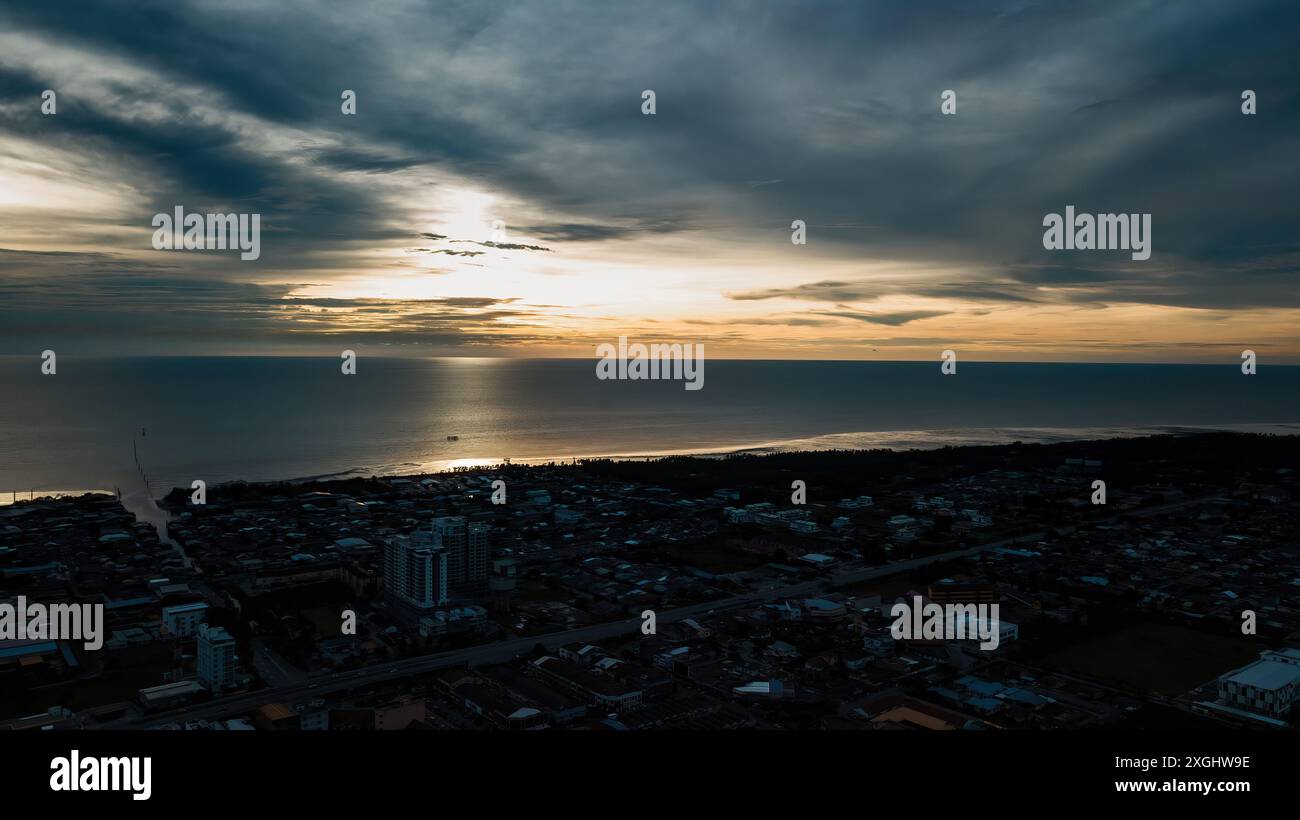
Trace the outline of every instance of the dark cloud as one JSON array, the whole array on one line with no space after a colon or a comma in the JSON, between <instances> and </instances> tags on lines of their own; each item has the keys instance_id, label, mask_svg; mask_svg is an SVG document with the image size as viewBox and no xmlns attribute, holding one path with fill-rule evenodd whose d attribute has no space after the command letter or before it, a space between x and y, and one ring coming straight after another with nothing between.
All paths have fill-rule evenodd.
<instances>
[{"instance_id":1,"label":"dark cloud","mask_svg":"<svg viewBox=\"0 0 1300 820\"><path fill-rule=\"evenodd\" d=\"M434 254L442 254L459 257L472 257L481 256L486 253L482 251L458 251L450 249L435 249L428 252Z\"/></svg>"},{"instance_id":2,"label":"dark cloud","mask_svg":"<svg viewBox=\"0 0 1300 820\"><path fill-rule=\"evenodd\" d=\"M784 298L828 302L848 302L874 299L888 292L885 287L868 282L819 281L788 288L771 288L754 291L726 294L728 298L740 301L748 301Z\"/></svg>"},{"instance_id":3,"label":"dark cloud","mask_svg":"<svg viewBox=\"0 0 1300 820\"><path fill-rule=\"evenodd\" d=\"M913 321L947 315L946 311L919 310L882 313L866 313L849 310L839 310L837 311L820 311L819 314L869 323L891 326L900 326Z\"/></svg>"},{"instance_id":4,"label":"dark cloud","mask_svg":"<svg viewBox=\"0 0 1300 820\"><path fill-rule=\"evenodd\" d=\"M1037 3L1014 2L850 3L834 0L756 7L743 1L639 3L379 3L345 14L323 5L143 1L10 4L0 11L0 32L40 47L0 57L0 133L68 152L139 198L136 210L93 230L146 226L152 214L176 206L261 212L264 257L237 272L215 261L180 255L146 267L121 256L3 257L0 268L22 278L8 296L49 301L9 305L14 314L41 307L48 327L72 325L59 300L120 294L111 279L98 292L79 277L88 265L123 274L178 266L212 281L210 291L164 277L136 287L159 300L169 290L231 305L228 328L237 336L250 293L231 279L354 272L355 256L420 232L410 214L439 204L441 191L411 192L393 187L413 171L446 173L519 202L519 235L549 243L620 243L647 236L680 234L744 250L782 242L793 218L809 224L806 284L729 293L732 300L793 299L839 306L904 294L992 303L1087 305L1135 303L1223 310L1300 306L1297 136L1300 124L1294 53L1300 6L1285 0L1240 0L1231 4ZM1154 254L1148 263L1042 249L1041 217L1071 204L1083 211L1152 213ZM823 258L896 261L937 273L878 280L819 276L815 262ZM41 118L34 96L60 71L59 115ZM909 313L858 311L858 321L903 324ZM1259 115L1241 116L1239 94L1246 87L1258 92ZM28 281L37 274L70 277L65 292ZM479 242L491 250L552 251L544 245ZM956 90L958 114L939 114L939 92ZM658 114L642 117L640 91L656 90ZM343 89L357 92L356 116L338 110ZM468 258L484 253L442 248L422 251ZM67 231L86 231L85 221L68 219ZM126 322L113 333L146 332ZM196 319L195 337L211 330Z\"/></svg>"},{"instance_id":5,"label":"dark cloud","mask_svg":"<svg viewBox=\"0 0 1300 820\"><path fill-rule=\"evenodd\" d=\"M390 156L378 151L352 148L311 148L306 152L313 160L338 171L352 171L372 173L383 173L401 171L424 164L424 160L398 156Z\"/></svg>"},{"instance_id":6,"label":"dark cloud","mask_svg":"<svg viewBox=\"0 0 1300 820\"><path fill-rule=\"evenodd\" d=\"M499 250L525 250L551 252L552 249L546 247L534 245L513 243L501 243L493 241L459 240L452 240L455 242L468 242L482 246Z\"/></svg>"},{"instance_id":7,"label":"dark cloud","mask_svg":"<svg viewBox=\"0 0 1300 820\"><path fill-rule=\"evenodd\" d=\"M754 301L780 298L833 303L872 301L890 295L909 294L940 298L947 298L983 301L1029 302L1038 301L1030 291L1016 291L1013 282L1002 285L992 281L936 282L928 280L907 280L864 279L859 281L819 281L786 288L772 288L755 291L725 294L728 298L739 301Z\"/></svg>"},{"instance_id":8,"label":"dark cloud","mask_svg":"<svg viewBox=\"0 0 1300 820\"><path fill-rule=\"evenodd\" d=\"M564 224L560 225L539 225L525 226L522 230L527 233L551 241L598 241L623 238L636 234L636 229L619 226L592 224Z\"/></svg>"},{"instance_id":9,"label":"dark cloud","mask_svg":"<svg viewBox=\"0 0 1300 820\"><path fill-rule=\"evenodd\" d=\"M625 239L658 234L669 234L700 229L705 225L679 216L662 218L635 220L623 225L588 223L537 224L521 226L520 231L549 241L566 242L590 242Z\"/></svg>"}]
</instances>

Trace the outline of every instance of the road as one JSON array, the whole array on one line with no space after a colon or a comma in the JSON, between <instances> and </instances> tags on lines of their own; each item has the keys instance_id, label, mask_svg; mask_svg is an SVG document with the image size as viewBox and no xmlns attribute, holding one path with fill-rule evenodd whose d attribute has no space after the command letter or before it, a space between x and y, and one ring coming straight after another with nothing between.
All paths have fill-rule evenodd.
<instances>
[{"instance_id":1,"label":"road","mask_svg":"<svg viewBox=\"0 0 1300 820\"><path fill-rule=\"evenodd\" d=\"M305 680L308 676L303 671L295 667L272 649L256 639L253 642L254 667L258 674L272 687L281 687Z\"/></svg>"},{"instance_id":2,"label":"road","mask_svg":"<svg viewBox=\"0 0 1300 820\"><path fill-rule=\"evenodd\" d=\"M134 718L126 718L91 728L112 729L148 729L169 723L196 720L220 720L248 713L259 706L275 702L295 702L414 675L455 667L506 662L527 654L539 643L551 650L573 642L595 642L638 632L642 623L640 618L629 618L537 636L532 636L374 665L365 668L220 698L210 702ZM751 593L719 601L706 602L657 613L656 623L670 623L716 611L751 605L779 598L808 596L819 591L824 582L809 581L799 584Z\"/></svg>"},{"instance_id":3,"label":"road","mask_svg":"<svg viewBox=\"0 0 1300 820\"><path fill-rule=\"evenodd\" d=\"M551 650L573 642L596 642L637 632L642 624L640 618L629 618L537 636L532 636L368 666L364 669L348 671L255 691L225 696L206 703L138 717L129 717L92 727L102 729L147 729L170 723L194 720L221 720L245 714L262 705L275 702L295 702L447 668L507 662L530 653L538 643ZM1021 542L1042 540L1043 532L1015 536L973 547L833 575L830 579L819 579L739 595L717 601L706 602L657 613L656 623L671 623L713 612L751 606L769 601L815 596L832 587L896 575L935 563L969 556ZM1111 522L1122 516L1148 517L1205 500L1197 497L1090 521L1085 526ZM1068 534L1076 528L1067 526L1057 531Z\"/></svg>"}]
</instances>

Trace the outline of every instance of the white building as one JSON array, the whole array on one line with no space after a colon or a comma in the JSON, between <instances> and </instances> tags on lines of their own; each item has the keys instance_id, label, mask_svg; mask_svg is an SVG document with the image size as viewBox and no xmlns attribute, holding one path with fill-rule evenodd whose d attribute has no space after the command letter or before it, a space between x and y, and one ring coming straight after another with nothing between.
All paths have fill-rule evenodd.
<instances>
[{"instance_id":1,"label":"white building","mask_svg":"<svg viewBox=\"0 0 1300 820\"><path fill-rule=\"evenodd\" d=\"M177 637L190 637L195 634L199 625L207 622L208 604L200 602L187 604L171 606L163 608L163 622L165 627L170 634Z\"/></svg>"},{"instance_id":2,"label":"white building","mask_svg":"<svg viewBox=\"0 0 1300 820\"><path fill-rule=\"evenodd\" d=\"M999 646L1019 639L1019 629L1017 624L997 618L994 622L997 628ZM972 636L970 640L978 640L978 636L985 634L991 634L992 630L987 619L980 617L971 618L967 617L965 624L968 636Z\"/></svg>"},{"instance_id":3,"label":"white building","mask_svg":"<svg viewBox=\"0 0 1300 820\"><path fill-rule=\"evenodd\" d=\"M448 550L435 547L432 539L418 532L411 537L397 536L390 540L386 547L384 565L384 585L386 597L417 609L430 609L447 604L448 571Z\"/></svg>"},{"instance_id":4,"label":"white building","mask_svg":"<svg viewBox=\"0 0 1300 820\"><path fill-rule=\"evenodd\" d=\"M223 628L200 624L197 629L197 669L199 682L213 692L218 692L236 685L237 646L234 638Z\"/></svg>"},{"instance_id":5,"label":"white building","mask_svg":"<svg viewBox=\"0 0 1300 820\"><path fill-rule=\"evenodd\" d=\"M915 540L919 535L923 522L911 516L899 514L891 517L888 521L893 537L900 541L908 541Z\"/></svg>"},{"instance_id":6,"label":"white building","mask_svg":"<svg viewBox=\"0 0 1300 820\"><path fill-rule=\"evenodd\" d=\"M776 506L768 501L744 506L740 508L733 508L729 507L725 509L725 514L729 523L741 523L750 524L765 523L765 518L776 512Z\"/></svg>"},{"instance_id":7,"label":"white building","mask_svg":"<svg viewBox=\"0 0 1300 820\"><path fill-rule=\"evenodd\" d=\"M487 618L487 610L479 606L470 605L436 611L420 619L418 624L419 634L423 637L427 637L472 629L485 623Z\"/></svg>"},{"instance_id":8,"label":"white building","mask_svg":"<svg viewBox=\"0 0 1300 820\"><path fill-rule=\"evenodd\" d=\"M1300 649L1287 649L1279 651L1266 651L1261 654L1260 659L1219 679L1219 700L1226 704L1273 717L1285 716L1300 697Z\"/></svg>"},{"instance_id":9,"label":"white building","mask_svg":"<svg viewBox=\"0 0 1300 820\"><path fill-rule=\"evenodd\" d=\"M446 568L449 584L455 586L463 583L466 566L466 519L462 516L442 516L434 519L432 523L432 545L446 551Z\"/></svg>"}]
</instances>

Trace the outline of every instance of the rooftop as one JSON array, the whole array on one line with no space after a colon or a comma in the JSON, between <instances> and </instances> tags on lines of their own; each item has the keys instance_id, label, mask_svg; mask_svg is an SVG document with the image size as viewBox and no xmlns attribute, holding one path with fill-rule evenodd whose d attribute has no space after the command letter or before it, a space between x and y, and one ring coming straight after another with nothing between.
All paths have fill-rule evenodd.
<instances>
[{"instance_id":1,"label":"rooftop","mask_svg":"<svg viewBox=\"0 0 1300 820\"><path fill-rule=\"evenodd\" d=\"M1229 676L1226 680L1260 689L1273 690L1282 689L1289 685L1300 684L1300 666L1279 661L1259 660Z\"/></svg>"}]
</instances>

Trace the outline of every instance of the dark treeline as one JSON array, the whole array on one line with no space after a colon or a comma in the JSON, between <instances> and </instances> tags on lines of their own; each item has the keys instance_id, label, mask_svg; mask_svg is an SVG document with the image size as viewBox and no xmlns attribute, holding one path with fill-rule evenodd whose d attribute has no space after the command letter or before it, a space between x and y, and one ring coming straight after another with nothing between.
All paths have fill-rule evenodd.
<instances>
[{"instance_id":1,"label":"dark treeline","mask_svg":"<svg viewBox=\"0 0 1300 820\"><path fill-rule=\"evenodd\" d=\"M1010 471L1033 470L1063 466L1067 459L1099 460L1104 463L1098 474L1115 483L1134 484L1159 482L1175 470L1182 479L1215 485L1230 475L1295 467L1300 461L1300 437L1216 432L1046 444L1019 444L948 447L930 450L840 450L715 457L676 456L644 461L597 460L580 462L588 473L604 478L649 483L684 492L710 492L721 487L769 485L788 495L789 482L798 478L834 497L847 496L901 480L924 485L954 475L969 475L995 470Z\"/></svg>"},{"instance_id":2,"label":"dark treeline","mask_svg":"<svg viewBox=\"0 0 1300 820\"><path fill-rule=\"evenodd\" d=\"M707 495L721 488L770 487L773 498L788 494L791 481L799 478L825 498L847 497L881 487L938 482L955 475L970 475L996 470L1008 471L1037 470L1063 466L1067 459L1101 460L1104 466L1094 472L1112 482L1129 485L1165 482L1176 472L1180 484L1201 483L1212 486L1244 472L1293 468L1300 463L1300 436L1212 432L1055 443L956 446L927 450L835 450L716 456L674 456L636 460L590 459L541 465L510 464L456 471L526 479L530 475L571 467L596 478L657 485L686 496ZM231 500L275 494L294 495L316 491L343 493L373 490L373 478L356 477L344 479L259 483L237 482L220 486L220 498ZM165 497L169 504L183 506L191 491L176 487ZM763 500L746 496L743 501Z\"/></svg>"}]
</instances>

